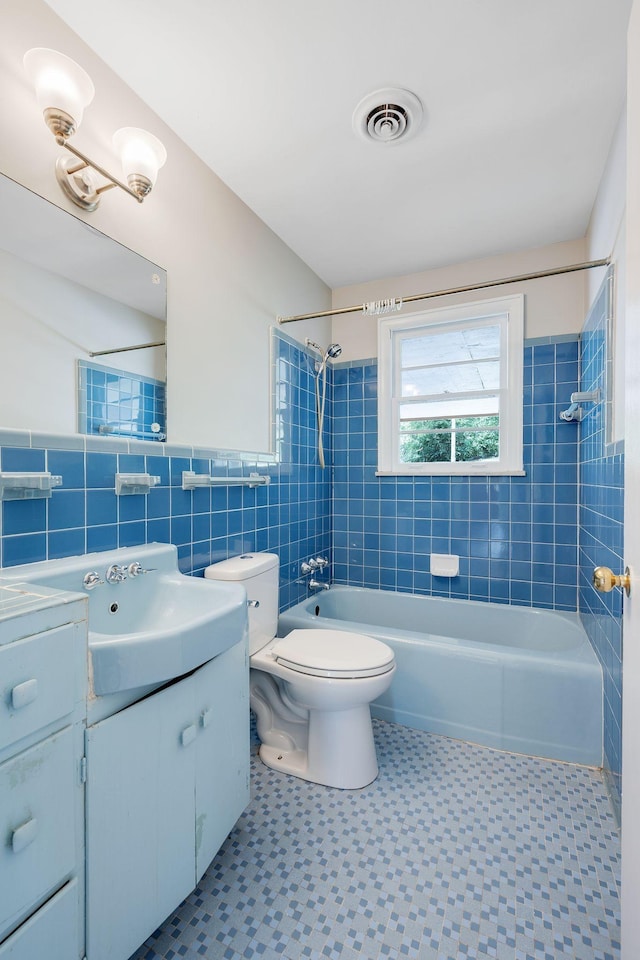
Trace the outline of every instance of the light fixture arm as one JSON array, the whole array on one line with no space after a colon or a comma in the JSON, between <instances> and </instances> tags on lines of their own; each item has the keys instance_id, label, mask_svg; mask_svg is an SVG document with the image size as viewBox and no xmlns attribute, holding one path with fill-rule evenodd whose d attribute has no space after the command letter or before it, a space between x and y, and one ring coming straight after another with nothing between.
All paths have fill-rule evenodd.
<instances>
[{"instance_id":1,"label":"light fixture arm","mask_svg":"<svg viewBox=\"0 0 640 960\"><path fill-rule=\"evenodd\" d=\"M135 127L123 127L115 132L112 139L113 147L120 157L126 182L121 181L68 142L81 124L84 109L92 102L95 92L92 81L84 69L63 53L47 48L37 47L26 52L23 59L25 70L34 86L37 101L46 124L58 144L73 156L63 155L56 160L56 178L66 197L86 212L92 212L98 207L102 194L116 186L141 203L152 190L159 170L167 159L166 150L160 140L148 131ZM102 182L94 175L98 174Z\"/></svg>"},{"instance_id":2,"label":"light fixture arm","mask_svg":"<svg viewBox=\"0 0 640 960\"><path fill-rule=\"evenodd\" d=\"M70 166L64 164L65 169L63 174L69 177L83 169L89 167L94 170L110 182L96 189L94 193L98 196L104 192L114 187L118 187L134 198L137 202L142 203L145 197L139 195L127 185L115 177L68 142L68 140L61 136L56 136L56 141L58 145L63 147L77 158L83 162L78 165ZM61 183L66 193L68 189ZM58 177L60 182L60 173Z\"/></svg>"}]
</instances>

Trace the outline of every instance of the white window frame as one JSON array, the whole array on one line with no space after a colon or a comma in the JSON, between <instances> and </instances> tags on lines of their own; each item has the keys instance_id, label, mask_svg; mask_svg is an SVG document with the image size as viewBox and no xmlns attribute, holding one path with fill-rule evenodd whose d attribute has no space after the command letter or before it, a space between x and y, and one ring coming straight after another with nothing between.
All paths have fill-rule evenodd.
<instances>
[{"instance_id":1,"label":"white window frame","mask_svg":"<svg viewBox=\"0 0 640 960\"><path fill-rule=\"evenodd\" d=\"M523 394L524 294L508 297L470 302L393 318L381 318L378 327L378 475L523 475ZM469 326L479 321L500 325L500 386L493 394L498 394L500 421L500 451L498 460L462 462L401 463L399 457L399 406L402 399L395 385L400 383L400 351L397 347L404 334L419 335L419 329L438 325Z\"/></svg>"}]
</instances>

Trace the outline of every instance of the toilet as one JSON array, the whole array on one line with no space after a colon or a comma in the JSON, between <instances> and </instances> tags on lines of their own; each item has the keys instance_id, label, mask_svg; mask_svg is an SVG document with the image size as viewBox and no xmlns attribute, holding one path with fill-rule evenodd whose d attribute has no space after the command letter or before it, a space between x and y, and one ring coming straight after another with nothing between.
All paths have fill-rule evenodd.
<instances>
[{"instance_id":1,"label":"toilet","mask_svg":"<svg viewBox=\"0 0 640 960\"><path fill-rule=\"evenodd\" d=\"M270 768L319 784L346 789L360 788L375 780L378 771L369 704L388 689L396 668L393 651L385 644L367 635L337 630L296 629L283 638L276 638L278 615L279 557L270 553L242 554L210 566L205 571L205 578L242 583L246 590L249 608L250 703L256 717L261 759Z\"/></svg>"}]
</instances>

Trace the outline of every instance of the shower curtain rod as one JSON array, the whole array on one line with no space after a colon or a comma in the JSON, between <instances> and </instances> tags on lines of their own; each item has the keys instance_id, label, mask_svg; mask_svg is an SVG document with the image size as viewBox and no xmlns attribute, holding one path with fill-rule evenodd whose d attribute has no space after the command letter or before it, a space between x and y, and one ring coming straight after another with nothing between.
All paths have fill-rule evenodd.
<instances>
[{"instance_id":1,"label":"shower curtain rod","mask_svg":"<svg viewBox=\"0 0 640 960\"><path fill-rule=\"evenodd\" d=\"M114 348L105 350L89 352L89 357L98 357L118 353L134 351L158 347L166 346L166 340L135 345L119 348Z\"/></svg>"},{"instance_id":2,"label":"shower curtain rod","mask_svg":"<svg viewBox=\"0 0 640 960\"><path fill-rule=\"evenodd\" d=\"M402 298L391 298L381 301L382 304L395 302L403 306L408 303L461 293L469 292L507 284L532 280L601 267L610 265L611 257L583 262L526 274L517 275L505 278L444 289L428 293L407 296ZM324 311L284 317L277 317L277 322L281 324L358 312L366 313L368 315L376 315L375 309L367 310L368 304L363 304Z\"/></svg>"}]
</instances>

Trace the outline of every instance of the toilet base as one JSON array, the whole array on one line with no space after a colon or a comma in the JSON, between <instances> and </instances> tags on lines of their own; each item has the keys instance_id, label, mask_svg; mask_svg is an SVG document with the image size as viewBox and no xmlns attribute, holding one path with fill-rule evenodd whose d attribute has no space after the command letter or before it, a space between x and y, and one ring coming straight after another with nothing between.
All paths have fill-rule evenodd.
<instances>
[{"instance_id":1,"label":"toilet base","mask_svg":"<svg viewBox=\"0 0 640 960\"><path fill-rule=\"evenodd\" d=\"M296 749L288 750L262 743L259 750L259 756L265 765L275 770L326 786L343 789L359 789L373 782L378 774L378 768L369 705L367 704L345 710L329 711L309 710L308 741L308 750Z\"/></svg>"}]
</instances>

